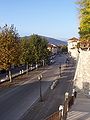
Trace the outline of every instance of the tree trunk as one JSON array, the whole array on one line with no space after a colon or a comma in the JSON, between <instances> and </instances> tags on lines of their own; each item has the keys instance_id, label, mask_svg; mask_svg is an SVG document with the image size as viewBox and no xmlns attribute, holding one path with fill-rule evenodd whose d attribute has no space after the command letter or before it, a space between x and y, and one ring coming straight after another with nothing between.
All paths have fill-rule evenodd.
<instances>
[{"instance_id":1,"label":"tree trunk","mask_svg":"<svg viewBox=\"0 0 90 120\"><path fill-rule=\"evenodd\" d=\"M12 81L11 71L9 69L9 77L11 83Z\"/></svg>"},{"instance_id":2,"label":"tree trunk","mask_svg":"<svg viewBox=\"0 0 90 120\"><path fill-rule=\"evenodd\" d=\"M27 75L28 73L28 67L29 67L27 62Z\"/></svg>"},{"instance_id":3,"label":"tree trunk","mask_svg":"<svg viewBox=\"0 0 90 120\"><path fill-rule=\"evenodd\" d=\"M36 71L38 69L38 65L36 61Z\"/></svg>"}]
</instances>

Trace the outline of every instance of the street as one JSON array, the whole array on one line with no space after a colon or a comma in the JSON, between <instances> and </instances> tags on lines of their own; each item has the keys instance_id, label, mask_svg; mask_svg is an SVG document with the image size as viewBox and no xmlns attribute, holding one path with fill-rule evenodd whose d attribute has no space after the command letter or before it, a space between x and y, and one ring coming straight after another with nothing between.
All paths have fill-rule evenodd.
<instances>
[{"instance_id":1,"label":"street","mask_svg":"<svg viewBox=\"0 0 90 120\"><path fill-rule=\"evenodd\" d=\"M25 115L25 118L22 117L25 112L31 108L29 107L34 105L32 104L36 102L39 100L40 92L39 94L40 89L39 80L37 78L39 74L42 74L41 87L43 97L45 92L46 94L47 92L47 90L52 83L52 81L53 81L59 78L60 70L59 72L59 68L60 62L62 67L61 66L62 75L60 79L59 85L57 85L57 86L54 90L50 92L51 96L53 95L53 99L51 103L51 99L49 100L50 104L47 102L48 105L51 105L50 107L48 106L48 111L46 112L44 117L48 116L48 115L57 110L58 106L57 107L58 101L55 101L55 97L54 94L56 94L56 93L55 91L58 91L60 96L59 97L57 93L57 95L59 100L60 97L59 105L61 103L63 103L64 98L64 94L67 90L70 91L70 89L72 86L71 82L68 82L73 79L74 74L73 73L72 68L69 67L65 68L67 66L63 65L65 64L66 56L64 55L61 56L57 55L55 59L56 62L53 64L44 68L40 68L37 70L33 71L33 73L29 72L30 76L29 80L14 87L8 88L6 88L0 89L0 120L18 120L22 118L26 120L29 120ZM38 120L42 118L42 115L40 118L39 114L35 116L34 112L33 111L29 111L32 113L31 118L30 120L34 120ZM65 71L66 73L63 72ZM53 101L53 106L52 104ZM39 112L41 113L40 110ZM58 90L59 88L59 92ZM68 70L65 70L66 69ZM43 109L44 111L44 108ZM52 109L53 108L55 109ZM32 117L33 116L35 117Z\"/></svg>"}]
</instances>

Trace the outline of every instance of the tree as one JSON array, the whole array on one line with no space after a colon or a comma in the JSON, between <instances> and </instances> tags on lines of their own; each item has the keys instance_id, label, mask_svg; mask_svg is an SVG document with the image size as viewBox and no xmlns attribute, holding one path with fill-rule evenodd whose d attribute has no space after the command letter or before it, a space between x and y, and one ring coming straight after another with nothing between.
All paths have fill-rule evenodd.
<instances>
[{"instance_id":1,"label":"tree","mask_svg":"<svg viewBox=\"0 0 90 120\"><path fill-rule=\"evenodd\" d=\"M6 25L0 29L0 68L2 69L9 70L10 83L12 81L11 76L11 74L10 69L12 65L16 65L19 64L19 56L20 52L19 49L20 51L19 46L19 36L17 32L16 33L16 28L14 28L14 25L12 25L9 27Z\"/></svg>"},{"instance_id":2,"label":"tree","mask_svg":"<svg viewBox=\"0 0 90 120\"><path fill-rule=\"evenodd\" d=\"M90 43L90 0L79 0L78 4L80 5L80 25L79 29L80 39L86 41Z\"/></svg>"},{"instance_id":3,"label":"tree","mask_svg":"<svg viewBox=\"0 0 90 120\"><path fill-rule=\"evenodd\" d=\"M68 47L65 45L64 44L61 48L61 52L68 52Z\"/></svg>"},{"instance_id":4,"label":"tree","mask_svg":"<svg viewBox=\"0 0 90 120\"><path fill-rule=\"evenodd\" d=\"M34 60L34 55L30 46L30 39L25 38L27 37L22 37L24 38L21 38L20 44L21 48L20 46L21 50L20 61L21 64L26 64L27 66L27 73L28 71L28 66L29 64L33 64Z\"/></svg>"},{"instance_id":5,"label":"tree","mask_svg":"<svg viewBox=\"0 0 90 120\"><path fill-rule=\"evenodd\" d=\"M42 37L41 46L41 60L45 60L44 61L46 60L47 61L49 57L50 53L49 55L49 50L47 49L48 45L48 42L46 38Z\"/></svg>"},{"instance_id":6,"label":"tree","mask_svg":"<svg viewBox=\"0 0 90 120\"><path fill-rule=\"evenodd\" d=\"M48 56L48 52L47 47L48 43L46 39L42 37L41 37L38 35L33 34L32 36L31 34L30 41L30 45L32 52L33 53L36 64L42 61L43 60L45 60Z\"/></svg>"}]
</instances>

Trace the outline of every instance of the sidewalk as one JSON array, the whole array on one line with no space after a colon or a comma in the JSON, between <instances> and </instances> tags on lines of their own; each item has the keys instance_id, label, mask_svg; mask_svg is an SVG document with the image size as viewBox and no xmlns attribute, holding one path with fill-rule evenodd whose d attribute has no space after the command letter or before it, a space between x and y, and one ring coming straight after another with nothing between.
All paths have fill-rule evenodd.
<instances>
[{"instance_id":1,"label":"sidewalk","mask_svg":"<svg viewBox=\"0 0 90 120\"><path fill-rule=\"evenodd\" d=\"M90 98L88 98L88 97L84 95L85 94L81 92L77 94L77 98L75 100L74 105L73 105L68 113L68 115L67 120L90 120Z\"/></svg>"}]
</instances>

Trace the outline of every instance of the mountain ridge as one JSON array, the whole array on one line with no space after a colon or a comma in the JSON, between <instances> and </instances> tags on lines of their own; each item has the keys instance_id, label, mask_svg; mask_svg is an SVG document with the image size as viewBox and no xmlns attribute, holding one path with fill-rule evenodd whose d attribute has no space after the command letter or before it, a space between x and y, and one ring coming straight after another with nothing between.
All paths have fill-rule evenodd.
<instances>
[{"instance_id":1,"label":"mountain ridge","mask_svg":"<svg viewBox=\"0 0 90 120\"><path fill-rule=\"evenodd\" d=\"M40 36L43 38L44 38L50 43L48 44L61 45L67 45L67 41L63 40L61 40L50 37L39 35ZM23 36L26 37L28 39L31 37L29 36Z\"/></svg>"},{"instance_id":2,"label":"mountain ridge","mask_svg":"<svg viewBox=\"0 0 90 120\"><path fill-rule=\"evenodd\" d=\"M48 41L50 44L61 45L67 45L67 42L65 41L53 38L44 36Z\"/></svg>"}]
</instances>

